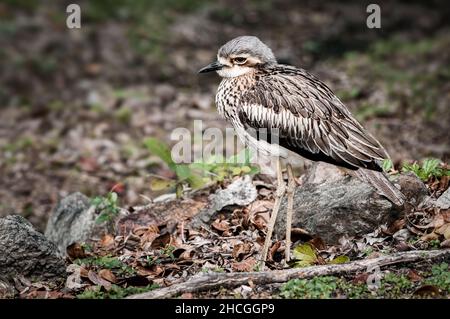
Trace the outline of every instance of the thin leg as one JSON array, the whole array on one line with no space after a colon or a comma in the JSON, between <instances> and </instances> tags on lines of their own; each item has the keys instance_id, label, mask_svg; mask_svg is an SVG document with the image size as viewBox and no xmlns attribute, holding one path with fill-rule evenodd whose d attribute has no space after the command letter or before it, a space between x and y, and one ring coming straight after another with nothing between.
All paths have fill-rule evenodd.
<instances>
[{"instance_id":1,"label":"thin leg","mask_svg":"<svg viewBox=\"0 0 450 319\"><path fill-rule=\"evenodd\" d=\"M288 183L286 191L287 195L287 204L286 227L286 243L285 258L286 262L289 262L290 258L291 235L291 231L293 211L294 192L295 192L296 183L292 167L290 164L287 164Z\"/></svg>"},{"instance_id":2,"label":"thin leg","mask_svg":"<svg viewBox=\"0 0 450 319\"><path fill-rule=\"evenodd\" d=\"M260 269L263 270L267 256L269 247L271 243L271 239L274 227L276 221L282 198L286 190L286 186L283 179L281 165L281 161L278 157L277 162L277 189L275 193L275 201L271 216L269 223L265 241L264 246L262 253L262 258L260 262Z\"/></svg>"}]
</instances>

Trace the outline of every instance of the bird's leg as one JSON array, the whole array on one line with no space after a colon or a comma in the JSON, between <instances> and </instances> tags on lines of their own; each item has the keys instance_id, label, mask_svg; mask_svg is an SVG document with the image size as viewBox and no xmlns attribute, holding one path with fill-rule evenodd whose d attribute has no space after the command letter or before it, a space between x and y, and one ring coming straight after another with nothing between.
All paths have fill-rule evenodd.
<instances>
[{"instance_id":1,"label":"bird's leg","mask_svg":"<svg viewBox=\"0 0 450 319\"><path fill-rule=\"evenodd\" d=\"M275 201L271 216L269 223L265 240L264 247L262 253L262 258L260 262L261 267L259 268L263 271L265 263L267 257L268 251L271 241L271 239L278 212L280 207L281 201L285 192L286 188L282 174L281 161L278 157L277 162L277 189L275 193Z\"/></svg>"},{"instance_id":2,"label":"bird's leg","mask_svg":"<svg viewBox=\"0 0 450 319\"><path fill-rule=\"evenodd\" d=\"M293 211L293 207L294 195L296 184L295 178L291 164L287 164L288 183L286 191L287 195L287 199L286 232L286 242L285 259L286 263L290 261L290 256L291 236L291 231Z\"/></svg>"}]
</instances>

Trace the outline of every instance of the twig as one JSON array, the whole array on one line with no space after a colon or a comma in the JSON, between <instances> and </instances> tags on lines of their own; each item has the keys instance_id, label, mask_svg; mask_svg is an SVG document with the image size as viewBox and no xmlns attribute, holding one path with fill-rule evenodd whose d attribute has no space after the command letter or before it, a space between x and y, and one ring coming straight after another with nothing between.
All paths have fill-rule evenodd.
<instances>
[{"instance_id":1,"label":"twig","mask_svg":"<svg viewBox=\"0 0 450 319\"><path fill-rule=\"evenodd\" d=\"M212 273L195 275L187 281L144 293L130 296L127 298L134 299L147 299L170 298L186 292L197 292L216 289L220 287L232 288L246 284L251 281L256 285L263 285L277 283L283 283L295 278L309 278L317 276L347 274L366 270L376 266L380 267L401 263L408 263L441 258L450 258L450 249L426 251L422 250L396 253L391 255L382 256L377 258L360 260L343 264L323 265L283 270L256 272L228 273Z\"/></svg>"}]
</instances>

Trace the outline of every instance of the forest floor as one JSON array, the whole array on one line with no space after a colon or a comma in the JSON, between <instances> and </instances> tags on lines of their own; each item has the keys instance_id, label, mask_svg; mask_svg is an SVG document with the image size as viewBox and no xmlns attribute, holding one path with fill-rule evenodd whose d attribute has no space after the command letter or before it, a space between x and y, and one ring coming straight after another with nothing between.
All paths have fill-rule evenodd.
<instances>
[{"instance_id":1,"label":"forest floor","mask_svg":"<svg viewBox=\"0 0 450 319\"><path fill-rule=\"evenodd\" d=\"M68 30L61 26L64 22L64 8L57 4L38 6L21 2L6 1L0 5L0 54L4 61L0 75L0 216L16 213L22 215L43 232L50 213L60 199L77 190L90 197L107 196L113 188L118 195L118 205L128 208L146 204L163 192L150 189L153 175L175 180L176 174L148 148L147 140L150 136L171 145L170 134L175 128L193 129L193 120L203 120L203 127L228 127L217 115L214 105L214 96L219 80L215 75L199 77L195 71L212 60L218 47L235 35L255 34L270 45L281 62L304 67L326 82L370 132L379 139L389 152L396 168L431 157L448 162L450 151L448 133L450 129L450 66L448 10L433 10L419 3L386 4L382 32L358 28L366 20L357 1L344 4L298 4L294 1L280 1L275 15L269 1L207 4L203 1L171 3L160 15L157 7L140 8L144 2L124 8L104 7L100 3L79 1L87 17L81 30ZM79 265L84 284L78 293L52 288L35 287L24 292L23 296L119 297L151 289L198 272L222 272L254 270L258 247L249 243L261 243L265 225L249 217L269 213L274 189L261 187L259 191L258 204L238 209L219 219L212 226L213 231L191 231L165 232L163 225L135 230L131 237L112 232L93 244L81 243L69 262ZM267 286L260 291L243 286L238 289L188 294L184 298L201 297L400 297L436 294L449 296L449 266L440 262L390 267L377 291L369 291L365 282L369 274L362 273L341 277L321 277L292 284ZM298 239L297 246L310 242L313 251L312 264L327 263L337 256L346 256L351 260L372 257L401 250L439 248L444 239L439 233L436 238L421 238L439 228L431 223L435 218L448 223L448 211L425 211L416 222L421 226L407 247L398 247L391 233L378 233L371 238L357 238L336 246L327 246L318 239ZM438 197L448 186L448 178L425 178L432 197ZM271 250L272 269L279 269L284 245L278 241ZM209 188L196 200L202 204L209 192L230 182L226 180ZM398 230L412 225L399 222ZM260 180L267 184L267 177L255 176ZM142 253L152 246L152 254ZM218 254L222 250L230 251L228 255Z\"/></svg>"}]
</instances>

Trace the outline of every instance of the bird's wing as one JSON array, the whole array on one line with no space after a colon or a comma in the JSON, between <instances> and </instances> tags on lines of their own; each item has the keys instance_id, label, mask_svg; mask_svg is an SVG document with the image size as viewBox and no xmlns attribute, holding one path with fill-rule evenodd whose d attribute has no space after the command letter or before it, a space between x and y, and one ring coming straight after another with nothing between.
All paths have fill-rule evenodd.
<instances>
[{"instance_id":1,"label":"bird's wing","mask_svg":"<svg viewBox=\"0 0 450 319\"><path fill-rule=\"evenodd\" d=\"M263 69L258 73L255 85L243 93L240 101L239 118L244 127L276 129L279 133L279 144L307 158L314 160L319 160L354 169L361 167L377 170L381 170L377 160L388 158L387 153L377 140L370 135L356 120L342 103L325 84L304 70L288 66L279 65Z\"/></svg>"}]
</instances>

